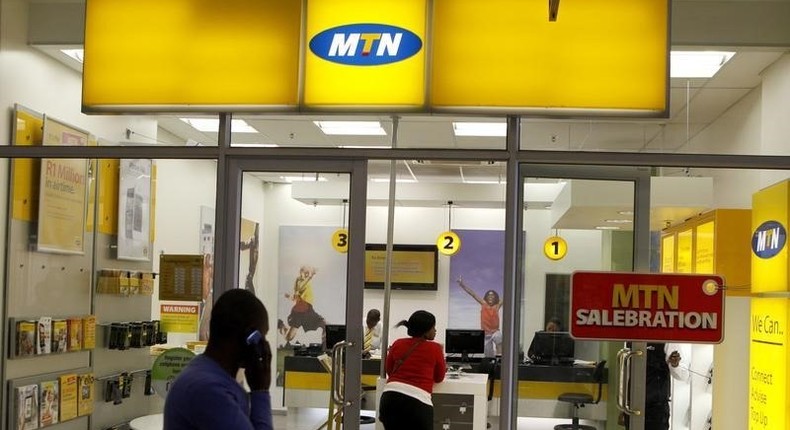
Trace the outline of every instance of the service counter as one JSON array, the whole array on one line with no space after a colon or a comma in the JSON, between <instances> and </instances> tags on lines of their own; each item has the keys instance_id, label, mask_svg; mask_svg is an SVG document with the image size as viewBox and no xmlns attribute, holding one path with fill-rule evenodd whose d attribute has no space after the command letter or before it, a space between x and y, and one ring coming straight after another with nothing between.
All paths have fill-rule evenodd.
<instances>
[{"instance_id":1,"label":"service counter","mask_svg":"<svg viewBox=\"0 0 790 430\"><path fill-rule=\"evenodd\" d=\"M519 366L518 400L518 415L526 417L571 417L571 405L556 400L559 395L568 392L590 393L594 398L597 394L597 385L593 377L594 367L590 365L556 366L524 364ZM284 368L284 405L289 408L302 407L327 408L329 403L330 375L315 357L285 357ZM587 405L579 410L581 419L606 420L607 385L603 384L601 403L594 405ZM362 384L369 389L376 387L380 368L380 360L362 360ZM499 394L500 390L499 371L494 374L493 398L489 407L480 409L497 415L499 408ZM377 396L371 391L366 391L365 399L361 407L366 410L375 410ZM607 369L604 369L604 380L608 380ZM484 395L487 399L487 388Z\"/></svg>"}]
</instances>

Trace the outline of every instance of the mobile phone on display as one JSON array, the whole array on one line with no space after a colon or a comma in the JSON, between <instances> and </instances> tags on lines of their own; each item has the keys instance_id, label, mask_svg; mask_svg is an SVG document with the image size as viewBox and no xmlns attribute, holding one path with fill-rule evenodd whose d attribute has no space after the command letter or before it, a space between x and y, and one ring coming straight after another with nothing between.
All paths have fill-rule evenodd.
<instances>
[{"instance_id":1,"label":"mobile phone on display","mask_svg":"<svg viewBox=\"0 0 790 430\"><path fill-rule=\"evenodd\" d=\"M263 336L259 330L254 330L245 338L246 345L250 348L252 356L261 363L263 360Z\"/></svg>"}]
</instances>

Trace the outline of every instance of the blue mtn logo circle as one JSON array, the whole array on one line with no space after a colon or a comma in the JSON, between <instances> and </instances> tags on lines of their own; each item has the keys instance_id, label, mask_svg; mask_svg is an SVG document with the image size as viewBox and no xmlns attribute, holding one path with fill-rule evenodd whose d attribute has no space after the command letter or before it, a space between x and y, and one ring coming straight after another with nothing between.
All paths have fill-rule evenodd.
<instances>
[{"instance_id":1,"label":"blue mtn logo circle","mask_svg":"<svg viewBox=\"0 0 790 430\"><path fill-rule=\"evenodd\" d=\"M782 251L787 241L787 232L784 226L779 221L767 221L763 223L754 231L751 243L752 250L757 257L764 259L772 258Z\"/></svg>"},{"instance_id":2,"label":"blue mtn logo circle","mask_svg":"<svg viewBox=\"0 0 790 430\"><path fill-rule=\"evenodd\" d=\"M309 49L317 56L328 61L345 65L364 66L384 65L403 61L417 54L422 48L423 42L418 35L404 28L382 24L366 23L364 24L352 24L335 27L322 31L313 37L309 43Z\"/></svg>"}]
</instances>

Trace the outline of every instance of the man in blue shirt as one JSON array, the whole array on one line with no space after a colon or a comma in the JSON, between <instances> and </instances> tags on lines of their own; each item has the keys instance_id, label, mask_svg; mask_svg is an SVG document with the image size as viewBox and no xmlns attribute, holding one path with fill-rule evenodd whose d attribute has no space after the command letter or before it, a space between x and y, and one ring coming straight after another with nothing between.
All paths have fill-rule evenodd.
<instances>
[{"instance_id":1,"label":"man in blue shirt","mask_svg":"<svg viewBox=\"0 0 790 430\"><path fill-rule=\"evenodd\" d=\"M167 396L164 411L164 430L273 430L269 389L271 381L271 349L264 337L268 331L268 316L264 305L249 291L242 289L233 289L222 294L215 303L211 313L209 341L205 353L194 358L176 379ZM247 383L252 391L248 394L234 378L240 368L244 368Z\"/></svg>"}]
</instances>

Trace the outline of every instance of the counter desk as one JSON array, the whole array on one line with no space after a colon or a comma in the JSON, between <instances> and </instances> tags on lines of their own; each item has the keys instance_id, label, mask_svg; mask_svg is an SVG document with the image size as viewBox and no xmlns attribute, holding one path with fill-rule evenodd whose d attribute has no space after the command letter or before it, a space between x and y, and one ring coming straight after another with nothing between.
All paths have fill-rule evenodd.
<instances>
[{"instance_id":1,"label":"counter desk","mask_svg":"<svg viewBox=\"0 0 790 430\"><path fill-rule=\"evenodd\" d=\"M597 394L597 384L593 377L594 366L589 365L555 366L523 364L519 365L518 402L518 415L526 417L544 417L565 418L571 416L571 405L556 400L560 394L568 392L590 393L594 398ZM283 385L284 405L289 408L302 407L327 408L329 401L330 375L315 357L285 357ZM362 360L362 384L369 390L379 384L380 360ZM584 419L606 420L607 386L604 382L600 404L588 405L580 409L580 417ZM498 414L500 385L499 372L494 373L493 398L490 405L476 410ZM367 391L361 408L367 410L375 410L377 397L372 391ZM475 390L482 388L481 399L487 399L487 374L478 374L473 378L482 380L482 385L476 385ZM449 389L455 381L447 379ZM440 393L442 389L439 384L436 392ZM604 368L604 380L608 379Z\"/></svg>"}]
</instances>

